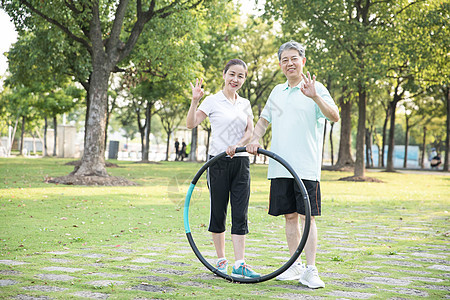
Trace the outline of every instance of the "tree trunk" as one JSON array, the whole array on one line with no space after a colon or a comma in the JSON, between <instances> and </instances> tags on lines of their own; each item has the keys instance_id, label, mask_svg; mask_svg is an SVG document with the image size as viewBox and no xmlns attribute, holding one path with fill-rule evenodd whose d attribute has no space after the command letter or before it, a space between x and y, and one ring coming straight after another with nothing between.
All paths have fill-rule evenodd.
<instances>
[{"instance_id":1,"label":"tree trunk","mask_svg":"<svg viewBox=\"0 0 450 300\"><path fill-rule=\"evenodd\" d=\"M172 131L170 130L167 131L167 136L166 151L166 156L165 161L168 161L169 159L170 142L170 137L172 133Z\"/></svg>"},{"instance_id":2,"label":"tree trunk","mask_svg":"<svg viewBox=\"0 0 450 300\"><path fill-rule=\"evenodd\" d=\"M44 152L44 157L48 156L47 149L47 137L48 121L46 116L44 119L44 142L43 140L44 144L44 150L43 148Z\"/></svg>"},{"instance_id":3,"label":"tree trunk","mask_svg":"<svg viewBox=\"0 0 450 300\"><path fill-rule=\"evenodd\" d=\"M354 161L352 157L351 150L351 116L352 102L350 101L345 102L345 97L341 96L339 100L339 105L341 109L341 123L340 140L338 154L338 159L336 163L335 168L337 169L348 166L353 168L354 164Z\"/></svg>"},{"instance_id":4,"label":"tree trunk","mask_svg":"<svg viewBox=\"0 0 450 300\"><path fill-rule=\"evenodd\" d=\"M22 124L21 135L21 141L19 145L19 155L23 155L24 136L25 132L25 127L26 117L24 116L22 116L22 122L21 126Z\"/></svg>"},{"instance_id":5,"label":"tree trunk","mask_svg":"<svg viewBox=\"0 0 450 300\"><path fill-rule=\"evenodd\" d=\"M425 125L423 128L423 135L422 150L421 159L420 163L421 169L424 169L425 152L426 150L426 133L427 129Z\"/></svg>"},{"instance_id":6,"label":"tree trunk","mask_svg":"<svg viewBox=\"0 0 450 300\"><path fill-rule=\"evenodd\" d=\"M370 129L366 128L366 167L368 168L373 167L373 163L372 146L372 129Z\"/></svg>"},{"instance_id":7,"label":"tree trunk","mask_svg":"<svg viewBox=\"0 0 450 300\"><path fill-rule=\"evenodd\" d=\"M145 141L144 143L144 147L142 155L142 161L149 161L150 142L151 122L151 116L152 118L151 110L152 106L150 101L147 101L146 114L146 123L144 134Z\"/></svg>"},{"instance_id":8,"label":"tree trunk","mask_svg":"<svg viewBox=\"0 0 450 300\"><path fill-rule=\"evenodd\" d=\"M192 131L191 146L189 156L189 161L193 161L196 162L197 160L197 146L198 132L198 128L196 127L192 129Z\"/></svg>"},{"instance_id":9,"label":"tree trunk","mask_svg":"<svg viewBox=\"0 0 450 300\"><path fill-rule=\"evenodd\" d=\"M361 82L358 88L358 127L357 131L356 152L356 158L354 172L355 177L365 177L364 154L365 135L366 115L366 91Z\"/></svg>"},{"instance_id":10,"label":"tree trunk","mask_svg":"<svg viewBox=\"0 0 450 300\"><path fill-rule=\"evenodd\" d=\"M334 164L334 153L333 140L332 136L333 134L334 122L329 123L331 124L329 137L330 143L330 149L331 163L332 167Z\"/></svg>"},{"instance_id":11,"label":"tree trunk","mask_svg":"<svg viewBox=\"0 0 450 300\"><path fill-rule=\"evenodd\" d=\"M382 167L386 166L385 165L384 157L386 142L386 136L387 126L390 114L390 106L388 105L386 112L383 126L382 141L382 148L380 153L381 157L380 158L380 162L381 162L379 166Z\"/></svg>"},{"instance_id":12,"label":"tree trunk","mask_svg":"<svg viewBox=\"0 0 450 300\"><path fill-rule=\"evenodd\" d=\"M448 85L446 88L446 105L447 107L446 130L445 149L443 171L449 171L449 163L450 153L449 155L450 147L450 88Z\"/></svg>"},{"instance_id":13,"label":"tree trunk","mask_svg":"<svg viewBox=\"0 0 450 300\"><path fill-rule=\"evenodd\" d=\"M404 145L405 143L404 156L403 168L407 168L408 153L409 137L410 126L409 125L409 120L410 119L406 118L406 125L405 140Z\"/></svg>"},{"instance_id":14,"label":"tree trunk","mask_svg":"<svg viewBox=\"0 0 450 300\"><path fill-rule=\"evenodd\" d=\"M395 118L396 106L399 101L401 98L398 94L394 94L394 98L390 103L390 126L388 142L388 153L387 158L386 171L390 172L394 172L395 171L393 163L393 155L395 144L395 138L394 140L395 132Z\"/></svg>"},{"instance_id":15,"label":"tree trunk","mask_svg":"<svg viewBox=\"0 0 450 300\"><path fill-rule=\"evenodd\" d=\"M56 116L53 116L53 121L54 135L54 139L53 152L53 156L56 156L57 154L57 120Z\"/></svg>"},{"instance_id":16,"label":"tree trunk","mask_svg":"<svg viewBox=\"0 0 450 300\"><path fill-rule=\"evenodd\" d=\"M323 161L325 150L324 152L325 146L325 138L326 134L327 126L328 121L325 119L324 129L323 133L322 148L322 155L321 166L323 165Z\"/></svg>"},{"instance_id":17,"label":"tree trunk","mask_svg":"<svg viewBox=\"0 0 450 300\"><path fill-rule=\"evenodd\" d=\"M89 89L89 112L87 124L84 149L80 167L70 174L84 176L92 176L92 175L105 177L108 176L105 165L105 145L104 147L107 104L107 99L108 81L111 70L108 66L108 62L105 54L102 49L95 48L92 56L93 60L92 62L93 68Z\"/></svg>"}]
</instances>

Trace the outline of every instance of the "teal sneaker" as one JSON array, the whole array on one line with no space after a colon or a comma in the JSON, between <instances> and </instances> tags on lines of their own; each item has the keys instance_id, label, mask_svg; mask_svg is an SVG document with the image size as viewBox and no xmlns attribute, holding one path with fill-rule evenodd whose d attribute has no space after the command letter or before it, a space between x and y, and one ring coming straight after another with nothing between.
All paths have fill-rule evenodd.
<instances>
[{"instance_id":1,"label":"teal sneaker","mask_svg":"<svg viewBox=\"0 0 450 300\"><path fill-rule=\"evenodd\" d=\"M217 270L224 274L227 274L228 262L228 260L224 259L222 259L218 261L216 265Z\"/></svg>"},{"instance_id":2,"label":"teal sneaker","mask_svg":"<svg viewBox=\"0 0 450 300\"><path fill-rule=\"evenodd\" d=\"M242 278L246 278L248 279L261 277L261 275L253 271L250 266L244 263L240 263L242 264L236 269L234 265L233 267L231 276Z\"/></svg>"}]
</instances>

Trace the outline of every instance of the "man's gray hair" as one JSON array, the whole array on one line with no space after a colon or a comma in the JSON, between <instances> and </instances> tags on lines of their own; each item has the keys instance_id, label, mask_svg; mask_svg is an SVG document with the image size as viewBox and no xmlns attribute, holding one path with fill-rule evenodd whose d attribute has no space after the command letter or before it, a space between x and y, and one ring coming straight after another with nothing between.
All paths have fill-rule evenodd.
<instances>
[{"instance_id":1,"label":"man's gray hair","mask_svg":"<svg viewBox=\"0 0 450 300\"><path fill-rule=\"evenodd\" d=\"M279 62L281 59L281 55L284 51L293 49L298 51L300 56L301 57L305 57L305 48L299 43L295 41L291 40L291 41L285 43L281 45L278 51L278 56Z\"/></svg>"}]
</instances>

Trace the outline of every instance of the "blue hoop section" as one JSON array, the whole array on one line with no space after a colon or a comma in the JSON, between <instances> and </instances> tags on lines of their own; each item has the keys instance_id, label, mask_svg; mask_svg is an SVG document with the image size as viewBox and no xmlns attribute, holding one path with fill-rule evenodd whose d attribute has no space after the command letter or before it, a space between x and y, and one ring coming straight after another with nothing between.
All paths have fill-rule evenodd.
<instances>
[{"instance_id":1,"label":"blue hoop section","mask_svg":"<svg viewBox=\"0 0 450 300\"><path fill-rule=\"evenodd\" d=\"M258 148L258 153L274 159L285 167L290 172L300 189L305 205L305 225L303 229L302 237L298 247L292 256L283 266L271 273L257 278L237 278L223 273L219 271L206 260L201 254L193 240L189 224L189 212L190 200L195 186L199 179L207 168L216 163L217 160L227 155L225 151L215 156L203 165L194 177L189 187L186 195L183 216L184 214L184 226L187 238L192 249L199 260L213 273L232 282L249 283L257 283L272 279L287 270L298 258L303 250L308 238L310 228L311 216L311 211L309 199L305 186L293 169L283 158L270 151ZM247 151L245 147L240 147L236 149L236 153Z\"/></svg>"}]
</instances>

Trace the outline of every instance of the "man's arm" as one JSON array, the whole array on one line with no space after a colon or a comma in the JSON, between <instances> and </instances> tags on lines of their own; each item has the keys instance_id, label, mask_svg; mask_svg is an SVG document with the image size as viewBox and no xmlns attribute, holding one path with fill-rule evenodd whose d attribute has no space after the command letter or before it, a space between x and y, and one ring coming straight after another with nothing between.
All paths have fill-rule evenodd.
<instances>
[{"instance_id":1,"label":"man's arm","mask_svg":"<svg viewBox=\"0 0 450 300\"><path fill-rule=\"evenodd\" d=\"M250 141L250 142L246 147L246 151L252 154L257 154L257 149L261 147L259 143L259 141L265 133L269 123L267 120L261 117L258 121L253 132L253 135Z\"/></svg>"}]
</instances>

